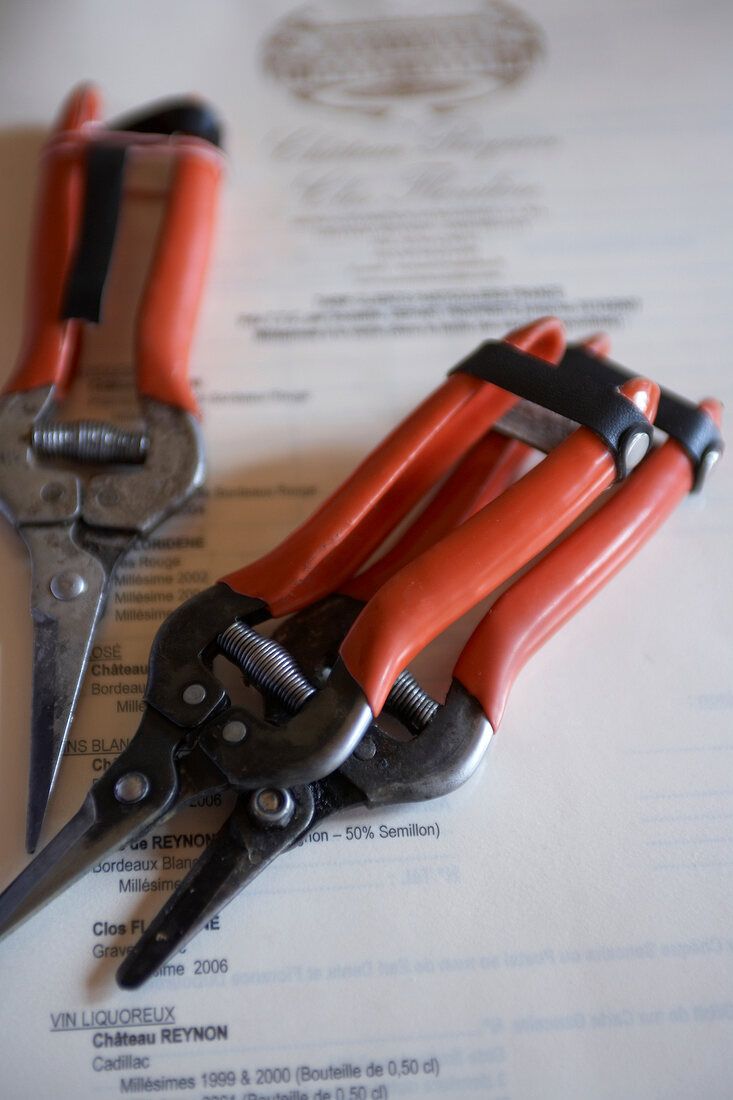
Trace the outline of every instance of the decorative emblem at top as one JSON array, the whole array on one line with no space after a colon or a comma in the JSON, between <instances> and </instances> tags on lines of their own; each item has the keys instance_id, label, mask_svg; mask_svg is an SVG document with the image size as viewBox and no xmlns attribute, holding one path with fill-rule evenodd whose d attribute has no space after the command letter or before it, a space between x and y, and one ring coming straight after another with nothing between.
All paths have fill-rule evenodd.
<instances>
[{"instance_id":1,"label":"decorative emblem at top","mask_svg":"<svg viewBox=\"0 0 733 1100\"><path fill-rule=\"evenodd\" d=\"M299 8L280 20L264 42L263 69L299 98L332 107L355 110L372 115L384 114L398 102L418 101L437 111L447 111L524 79L543 51L543 37L538 27L521 10L501 0L468 0L458 9L446 1L437 5L394 4L387 15L344 17L344 6L325 3Z\"/></svg>"}]
</instances>

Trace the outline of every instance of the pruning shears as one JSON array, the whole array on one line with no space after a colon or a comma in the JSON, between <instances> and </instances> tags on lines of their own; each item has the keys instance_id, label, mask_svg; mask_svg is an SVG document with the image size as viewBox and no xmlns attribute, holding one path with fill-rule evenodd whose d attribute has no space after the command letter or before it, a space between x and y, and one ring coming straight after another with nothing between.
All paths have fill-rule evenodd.
<instances>
[{"instance_id":1,"label":"pruning shears","mask_svg":"<svg viewBox=\"0 0 733 1100\"><path fill-rule=\"evenodd\" d=\"M102 125L100 95L95 87L81 86L69 97L43 150L28 290L24 339L17 365L0 398L0 507L26 543L32 566L33 673L27 849L35 850L72 721L93 640L117 564L133 544L183 505L204 480L204 458L196 404L187 376L188 355L207 268L223 161L216 118L205 104L190 100L171 101L114 125ZM92 328L104 322L121 224L155 204L162 205L162 214L134 316L127 318L139 406L139 428L93 420L63 420L61 414ZM123 363L129 349L119 347L116 362Z\"/></svg>"},{"instance_id":2,"label":"pruning shears","mask_svg":"<svg viewBox=\"0 0 733 1100\"><path fill-rule=\"evenodd\" d=\"M661 392L651 381L631 377L603 358L608 345L601 337L567 350L561 323L545 319L480 348L385 439L299 529L265 557L228 575L174 612L159 630L151 652L144 714L132 742L90 790L80 810L0 897L0 935L6 934L115 849L133 842L202 795L234 790L237 799L231 816L123 962L117 978L124 987L138 986L261 871L327 816L350 806L376 807L446 795L474 774L501 719L510 687L526 659L644 543L722 451L717 403L695 406L664 393L666 443L653 447L653 427ZM427 697L406 671L412 659L451 622L518 575L475 628L456 664L444 704ZM498 438L512 412L524 421L530 404L533 444L549 433L559 440L547 456L516 479L528 449ZM451 469L447 482L397 544L375 563L363 568L387 535ZM262 696L263 709L233 699L213 665L222 654ZM384 712L403 722L403 736L393 736L380 720ZM273 638L256 629L268 619L288 617ZM597 500L601 505L575 526Z\"/></svg>"}]
</instances>

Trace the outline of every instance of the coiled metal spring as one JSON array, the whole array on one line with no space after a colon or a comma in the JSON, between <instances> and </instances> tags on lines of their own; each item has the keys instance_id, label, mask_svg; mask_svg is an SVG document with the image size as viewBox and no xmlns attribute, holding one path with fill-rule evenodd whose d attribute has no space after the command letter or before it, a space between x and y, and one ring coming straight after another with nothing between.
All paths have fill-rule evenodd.
<instances>
[{"instance_id":1,"label":"coiled metal spring","mask_svg":"<svg viewBox=\"0 0 733 1100\"><path fill-rule=\"evenodd\" d=\"M249 682L261 691L275 697L290 713L296 713L317 690L303 673L290 653L277 642L260 634L243 623L235 622L218 636L217 643L222 653L240 669ZM439 706L406 669L396 680L385 704L385 709L417 734L430 722Z\"/></svg>"},{"instance_id":2,"label":"coiled metal spring","mask_svg":"<svg viewBox=\"0 0 733 1100\"><path fill-rule=\"evenodd\" d=\"M400 720L413 732L418 733L431 721L440 705L423 689L409 671L404 670L395 681L386 701L385 708L389 713Z\"/></svg>"},{"instance_id":3,"label":"coiled metal spring","mask_svg":"<svg viewBox=\"0 0 733 1100\"><path fill-rule=\"evenodd\" d=\"M90 464L138 464L144 462L149 446L149 438L144 432L124 429L98 421L85 420L67 423L57 423L36 427L33 432L32 443L37 455L48 458L60 458Z\"/></svg>"},{"instance_id":4,"label":"coiled metal spring","mask_svg":"<svg viewBox=\"0 0 733 1100\"><path fill-rule=\"evenodd\" d=\"M315 687L309 682L287 650L272 639L266 638L242 623L236 621L217 637L217 644L224 655L237 665L249 681L260 690L273 696L292 713L297 712L316 691Z\"/></svg>"}]
</instances>

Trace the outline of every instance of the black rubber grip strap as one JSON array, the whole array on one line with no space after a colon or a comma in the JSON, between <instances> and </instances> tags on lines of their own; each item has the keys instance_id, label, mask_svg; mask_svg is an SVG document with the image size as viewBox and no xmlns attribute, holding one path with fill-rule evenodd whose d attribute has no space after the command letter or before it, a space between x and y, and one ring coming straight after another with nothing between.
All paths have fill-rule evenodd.
<instances>
[{"instance_id":1,"label":"black rubber grip strap","mask_svg":"<svg viewBox=\"0 0 733 1100\"><path fill-rule=\"evenodd\" d=\"M506 343L489 341L456 366L450 373L461 372L471 374L590 429L600 436L613 455L619 480L628 473L625 455L627 442L640 431L651 439L652 429L647 419L634 403L618 392L618 381L608 381L587 370L579 371L552 366L544 360L520 351Z\"/></svg>"},{"instance_id":2,"label":"black rubber grip strap","mask_svg":"<svg viewBox=\"0 0 733 1100\"><path fill-rule=\"evenodd\" d=\"M93 142L87 147L85 159L85 186L82 222L77 249L67 281L62 320L74 319L96 323L100 320L103 295L113 250L121 202L126 153L126 147Z\"/></svg>"},{"instance_id":3,"label":"black rubber grip strap","mask_svg":"<svg viewBox=\"0 0 733 1100\"><path fill-rule=\"evenodd\" d=\"M677 441L689 456L695 471L693 491L700 489L707 467L708 456L715 452L720 456L724 448L723 440L717 425L714 420L707 412L681 396L662 388L658 410L655 420L655 426ZM584 372L612 385L619 385L633 376L629 371L608 360L597 357L581 345L570 345L566 352L559 369L571 371L576 377Z\"/></svg>"},{"instance_id":4,"label":"black rubber grip strap","mask_svg":"<svg viewBox=\"0 0 733 1100\"><path fill-rule=\"evenodd\" d=\"M151 109L147 108L142 113L126 116L112 123L109 128L118 131L170 135L178 133L203 139L218 147L222 146L222 126L218 116L211 106L203 101L195 99L178 98L160 102Z\"/></svg>"},{"instance_id":5,"label":"black rubber grip strap","mask_svg":"<svg viewBox=\"0 0 733 1100\"><path fill-rule=\"evenodd\" d=\"M67 281L62 318L98 323L101 317L103 295L112 257L122 197L127 145L92 142L87 149L85 161L85 190L81 229L77 249ZM121 120L109 128L117 131L166 135L181 133L204 139L218 146L221 141L221 129L218 118L210 106L200 100L176 99L157 104L154 109Z\"/></svg>"}]
</instances>

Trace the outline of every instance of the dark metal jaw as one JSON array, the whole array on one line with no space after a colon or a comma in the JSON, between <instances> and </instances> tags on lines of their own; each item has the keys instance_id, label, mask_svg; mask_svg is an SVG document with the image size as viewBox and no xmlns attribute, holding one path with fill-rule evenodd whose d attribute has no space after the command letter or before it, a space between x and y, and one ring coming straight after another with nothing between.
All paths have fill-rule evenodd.
<instances>
[{"instance_id":1,"label":"dark metal jaw","mask_svg":"<svg viewBox=\"0 0 733 1100\"><path fill-rule=\"evenodd\" d=\"M92 787L79 811L6 889L0 896L0 939L7 934L72 884L108 853L136 841L197 793L182 788L176 756L180 743L180 731L153 712L147 712L129 746Z\"/></svg>"},{"instance_id":2,"label":"dark metal jaw","mask_svg":"<svg viewBox=\"0 0 733 1100\"><path fill-rule=\"evenodd\" d=\"M144 716L131 744L95 783L80 811L0 896L0 936L6 934L72 883L109 852L134 841L200 795L230 789L249 793L259 788L278 789L319 779L338 767L358 743L371 720L371 712L345 669L284 726L262 720L230 704L224 687L212 669L220 633L234 620L263 620L269 613L262 601L239 596L222 583L185 604L166 621L153 642ZM232 725L244 731L244 736L231 739Z\"/></svg>"},{"instance_id":3,"label":"dark metal jaw","mask_svg":"<svg viewBox=\"0 0 733 1100\"><path fill-rule=\"evenodd\" d=\"M377 725L373 725L354 753L340 769L341 774L364 793L365 801L371 806L398 804L428 800L448 794L462 785L472 776L483 758L493 735L493 730L480 705L458 681L454 680L444 704L439 707L434 717L417 736L406 742L389 737Z\"/></svg>"},{"instance_id":4,"label":"dark metal jaw","mask_svg":"<svg viewBox=\"0 0 733 1100\"><path fill-rule=\"evenodd\" d=\"M199 743L235 790L251 790L266 786L287 786L306 783L334 772L353 750L374 717L360 688L339 661L322 691L313 694L298 712L280 724L230 703L223 685L213 670L213 660L220 650L217 640L235 620L253 626L271 615L265 603L259 599L240 596L221 582L185 603L164 622L152 646L145 702L184 730L195 731Z\"/></svg>"},{"instance_id":5,"label":"dark metal jaw","mask_svg":"<svg viewBox=\"0 0 733 1100\"><path fill-rule=\"evenodd\" d=\"M240 795L232 813L180 885L141 936L118 970L116 977L121 988L137 988L151 977L207 923L280 856L296 847L318 823L347 808L363 804L366 796L338 771L307 786L278 791L266 791ZM263 796L281 796L287 814L278 821L270 821L259 807Z\"/></svg>"},{"instance_id":6,"label":"dark metal jaw","mask_svg":"<svg viewBox=\"0 0 733 1100\"><path fill-rule=\"evenodd\" d=\"M239 795L236 807L215 838L133 948L117 972L118 983L124 988L137 988L190 940L196 932L280 855L296 846L314 827L332 815L360 805L373 807L428 800L453 791L475 773L493 733L477 701L457 682L453 683L444 706L418 736L407 742L390 737L373 724L350 757L334 773L303 786L269 788Z\"/></svg>"},{"instance_id":7,"label":"dark metal jaw","mask_svg":"<svg viewBox=\"0 0 733 1100\"><path fill-rule=\"evenodd\" d=\"M123 988L137 988L147 980L201 928L281 854L297 842L310 827L315 812L312 791L306 787L289 792L292 803L292 814L282 827L265 827L253 820L248 797L240 796L235 809L212 842L137 942L117 972L117 982Z\"/></svg>"}]
</instances>

